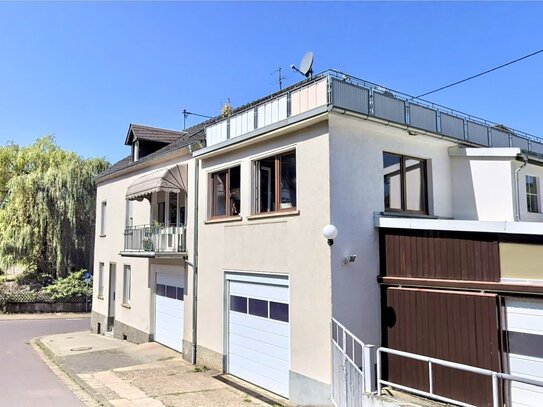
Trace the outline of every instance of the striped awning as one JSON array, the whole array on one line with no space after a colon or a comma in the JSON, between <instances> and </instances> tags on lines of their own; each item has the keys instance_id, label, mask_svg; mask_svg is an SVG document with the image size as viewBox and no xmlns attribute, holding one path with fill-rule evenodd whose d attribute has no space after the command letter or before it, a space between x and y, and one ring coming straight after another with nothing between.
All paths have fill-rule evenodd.
<instances>
[{"instance_id":1,"label":"striped awning","mask_svg":"<svg viewBox=\"0 0 543 407\"><path fill-rule=\"evenodd\" d=\"M178 193L182 191L187 191L187 165L174 165L166 168L159 169L135 179L128 188L126 194L126 199L129 200L140 199L155 192L161 192L159 191Z\"/></svg>"}]
</instances>

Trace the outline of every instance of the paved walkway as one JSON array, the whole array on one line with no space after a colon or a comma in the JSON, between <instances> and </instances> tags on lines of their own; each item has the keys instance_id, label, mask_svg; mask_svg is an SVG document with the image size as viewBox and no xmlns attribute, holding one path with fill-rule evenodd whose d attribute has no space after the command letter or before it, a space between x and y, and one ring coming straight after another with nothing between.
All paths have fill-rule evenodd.
<instances>
[{"instance_id":1,"label":"paved walkway","mask_svg":"<svg viewBox=\"0 0 543 407\"><path fill-rule=\"evenodd\" d=\"M86 332L77 332L68 334L47 336L38 339L35 343L38 350L53 368L58 366L59 374L74 381L98 402L104 405L118 407L133 406L156 407L169 406L173 407L216 406L232 407L237 406L279 406L288 404L286 400L227 375L202 367L195 367L181 358L181 354L154 342L137 345L101 335L97 335Z\"/></svg>"}]
</instances>

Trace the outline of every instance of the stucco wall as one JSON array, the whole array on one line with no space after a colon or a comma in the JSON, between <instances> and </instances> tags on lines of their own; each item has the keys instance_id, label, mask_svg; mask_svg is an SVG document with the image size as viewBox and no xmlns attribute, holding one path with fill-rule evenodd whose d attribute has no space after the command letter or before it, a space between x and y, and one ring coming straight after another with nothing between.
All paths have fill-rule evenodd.
<instances>
[{"instance_id":1,"label":"stucco wall","mask_svg":"<svg viewBox=\"0 0 543 407\"><path fill-rule=\"evenodd\" d=\"M380 297L377 279L379 272L379 254L378 231L374 226L373 214L384 211L383 152L403 154L428 160L429 205L431 214L449 218L452 214L451 170L448 149L453 143L421 135L412 136L403 130L347 116L332 114L330 118L330 171L331 221L337 228L339 233L332 248L331 272L332 276L333 316L367 344L380 345ZM357 255L356 262L343 266L342 259L348 255Z\"/></svg>"},{"instance_id":2,"label":"stucco wall","mask_svg":"<svg viewBox=\"0 0 543 407\"><path fill-rule=\"evenodd\" d=\"M103 315L108 315L109 288L109 263L116 263L116 284L115 319L124 324L146 333L152 333L153 327L153 315L154 307L151 288L154 284L154 276L150 271L150 260L146 258L128 257L123 257L119 254L124 248L124 231L126 219L126 205L125 194L128 187L135 179L150 171L167 166L184 162L189 156L179 156L166 160L159 160L153 165L99 183L97 189L97 212L94 263L94 283L93 311ZM145 198L142 202L134 201L133 206L133 225L139 225L150 224L150 202ZM131 265L131 298L130 307L122 306L123 286L123 265ZM104 294L103 299L98 299L98 270L100 261L104 263ZM107 201L106 224L106 236L100 236L101 210L102 201ZM192 238L187 243L192 249ZM182 264L181 259L178 264Z\"/></svg>"},{"instance_id":3,"label":"stucco wall","mask_svg":"<svg viewBox=\"0 0 543 407\"><path fill-rule=\"evenodd\" d=\"M329 222L328 143L327 125L323 123L278 138L270 139L239 150L203 160L200 175L199 285L198 345L219 353L224 354L224 271L246 271L260 273L278 273L288 275L290 280L291 370L324 383L331 383L330 338L331 296L329 266L330 250L321 234L322 227ZM297 207L299 213L274 217L246 218L251 215L253 160L296 148L297 172ZM241 164L241 219L233 222L206 223L208 202L208 178L212 171Z\"/></svg>"}]
</instances>

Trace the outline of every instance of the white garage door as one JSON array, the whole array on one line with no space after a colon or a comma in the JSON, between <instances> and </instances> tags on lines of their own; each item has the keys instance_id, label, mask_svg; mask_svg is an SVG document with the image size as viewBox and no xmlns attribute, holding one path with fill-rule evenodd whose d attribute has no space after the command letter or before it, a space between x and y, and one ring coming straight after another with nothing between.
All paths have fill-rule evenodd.
<instances>
[{"instance_id":1,"label":"white garage door","mask_svg":"<svg viewBox=\"0 0 543 407\"><path fill-rule=\"evenodd\" d=\"M289 382L290 353L289 328L289 297L288 280L279 278L257 278L251 281L229 280L228 301L229 306L228 357L228 372L234 375L280 395L288 398Z\"/></svg>"},{"instance_id":2,"label":"white garage door","mask_svg":"<svg viewBox=\"0 0 543 407\"><path fill-rule=\"evenodd\" d=\"M507 299L506 306L507 329L509 352L508 356L510 373L536 380L543 381L543 302L530 300L516 299ZM537 407L543 405L543 388L520 383L512 382L510 389L511 405L522 407L530 406Z\"/></svg>"},{"instance_id":3,"label":"white garage door","mask_svg":"<svg viewBox=\"0 0 543 407\"><path fill-rule=\"evenodd\" d=\"M183 298L184 292L184 284L183 277L179 275L156 272L156 279L155 304L155 341L178 351L182 353L183 324L184 306Z\"/></svg>"}]
</instances>

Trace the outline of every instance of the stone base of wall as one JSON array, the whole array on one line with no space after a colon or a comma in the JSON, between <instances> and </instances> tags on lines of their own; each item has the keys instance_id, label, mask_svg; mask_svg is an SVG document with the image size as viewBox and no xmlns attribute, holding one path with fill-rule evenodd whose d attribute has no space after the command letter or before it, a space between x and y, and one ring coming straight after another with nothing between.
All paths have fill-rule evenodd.
<instances>
[{"instance_id":1,"label":"stone base of wall","mask_svg":"<svg viewBox=\"0 0 543 407\"><path fill-rule=\"evenodd\" d=\"M304 375L291 371L289 373L289 398L291 403L298 406L332 406L331 395L331 385L319 381Z\"/></svg>"},{"instance_id":2,"label":"stone base of wall","mask_svg":"<svg viewBox=\"0 0 543 407\"><path fill-rule=\"evenodd\" d=\"M125 340L137 344L149 342L152 339L150 334L137 329L123 323L115 319L113 334L114 338Z\"/></svg>"},{"instance_id":3,"label":"stone base of wall","mask_svg":"<svg viewBox=\"0 0 543 407\"><path fill-rule=\"evenodd\" d=\"M223 373L223 355L219 353L206 348L201 346L197 346L197 361L196 361L198 365L204 365L209 368L217 370ZM183 359L189 362L192 362L192 343L183 339Z\"/></svg>"},{"instance_id":4,"label":"stone base of wall","mask_svg":"<svg viewBox=\"0 0 543 407\"><path fill-rule=\"evenodd\" d=\"M105 334L107 330L107 317L95 311L91 311L91 332L96 334L100 333L101 334Z\"/></svg>"}]
</instances>

